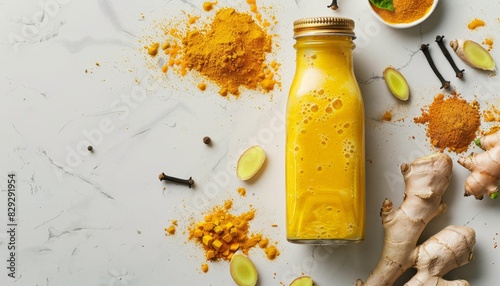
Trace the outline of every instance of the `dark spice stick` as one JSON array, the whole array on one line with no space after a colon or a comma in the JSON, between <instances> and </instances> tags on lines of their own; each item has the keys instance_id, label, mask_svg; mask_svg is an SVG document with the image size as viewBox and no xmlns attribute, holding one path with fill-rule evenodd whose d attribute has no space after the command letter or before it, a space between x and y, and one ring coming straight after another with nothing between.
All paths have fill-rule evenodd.
<instances>
[{"instance_id":1,"label":"dark spice stick","mask_svg":"<svg viewBox=\"0 0 500 286\"><path fill-rule=\"evenodd\" d=\"M194 185L194 181L191 176L188 180L187 178L187 180L174 177L165 175L163 172L159 175L159 180L162 181L169 181L178 183L186 185L190 188Z\"/></svg>"},{"instance_id":2,"label":"dark spice stick","mask_svg":"<svg viewBox=\"0 0 500 286\"><path fill-rule=\"evenodd\" d=\"M327 6L327 8L331 8L333 10L337 10L339 8L337 4L337 0L332 0L332 3L331 4Z\"/></svg>"},{"instance_id":3,"label":"dark spice stick","mask_svg":"<svg viewBox=\"0 0 500 286\"><path fill-rule=\"evenodd\" d=\"M456 78L457 76L459 79L463 78L463 75L464 69L460 70L456 65L454 61L443 42L444 36L437 35L435 40L438 44L441 50L448 61L454 70L456 74Z\"/></svg>"},{"instance_id":4,"label":"dark spice stick","mask_svg":"<svg viewBox=\"0 0 500 286\"><path fill-rule=\"evenodd\" d=\"M438 77L442 84L441 89L448 89L450 86L450 82L445 80L440 73L436 67L429 52L429 44L422 44L420 49L424 54L428 62L436 76Z\"/></svg>"}]
</instances>

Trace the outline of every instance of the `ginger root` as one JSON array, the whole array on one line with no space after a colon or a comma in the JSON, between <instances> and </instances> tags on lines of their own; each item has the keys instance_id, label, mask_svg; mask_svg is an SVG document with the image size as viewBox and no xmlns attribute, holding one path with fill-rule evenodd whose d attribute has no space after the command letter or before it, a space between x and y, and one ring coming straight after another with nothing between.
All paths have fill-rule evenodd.
<instances>
[{"instance_id":1,"label":"ginger root","mask_svg":"<svg viewBox=\"0 0 500 286\"><path fill-rule=\"evenodd\" d=\"M465 63L474 68L479 69L490 71L495 71L495 63L489 52L479 44L471 40L455 39L450 42L450 45L460 59L462 59Z\"/></svg>"},{"instance_id":2,"label":"ginger root","mask_svg":"<svg viewBox=\"0 0 500 286\"><path fill-rule=\"evenodd\" d=\"M497 184L500 178L500 131L480 138L477 144L486 152L478 153L472 153L466 157L459 158L458 163L472 172L466 179L465 184L465 196L469 196L473 195L476 199L483 199L484 195L486 194L493 198L497 198L499 190Z\"/></svg>"},{"instance_id":3,"label":"ginger root","mask_svg":"<svg viewBox=\"0 0 500 286\"><path fill-rule=\"evenodd\" d=\"M417 270L416 275L404 285L410 286L423 285L470 285L467 281L462 280L448 281L441 277L451 270L467 263L473 259L472 251L475 244L475 233L473 229L463 226L449 226L439 232L417 247L417 241L428 222L445 211L446 205L440 200L449 184L452 171L452 160L447 154L438 153L427 157L421 157L409 164L402 164L401 169L406 184L404 199L399 209L395 210L392 202L388 198L383 202L381 213L384 230L384 244L380 260L365 282L357 279L356 286L374 286L393 285L397 278L412 266Z\"/></svg>"}]
</instances>

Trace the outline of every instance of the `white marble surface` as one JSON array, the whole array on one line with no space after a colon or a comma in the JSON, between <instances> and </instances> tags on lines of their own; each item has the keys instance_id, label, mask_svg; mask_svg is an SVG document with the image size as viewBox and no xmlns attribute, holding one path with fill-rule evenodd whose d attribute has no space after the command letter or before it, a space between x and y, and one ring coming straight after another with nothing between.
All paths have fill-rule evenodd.
<instances>
[{"instance_id":1,"label":"white marble surface","mask_svg":"<svg viewBox=\"0 0 500 286\"><path fill-rule=\"evenodd\" d=\"M489 104L500 104L496 98L498 79L467 67L455 57L459 66L466 68L465 80L459 81L434 42L435 35L442 34L448 39L467 38L481 42L487 37L499 40L499 1L441 0L434 14L421 25L407 30L390 29L375 20L362 0L338 0L341 8L337 13L327 9L328 1L284 1L258 0L260 6L272 6L279 23L274 28L279 46L272 55L282 64L279 72L283 88L267 94L244 90L239 99L220 97L212 84L203 94L191 83L171 73L166 78L149 66L142 47L146 36L155 34L154 23L184 12L201 15L202 1L124 1L106 0L89 1L61 0L23 1L1 0L0 9L0 211L0 285L233 285L226 262L211 263L207 274L199 271L205 255L198 245L187 241L185 232L189 217L200 219L203 212L229 198L235 199L235 212L246 211L251 203L258 211L251 227L277 242L282 255L270 262L258 248L251 254L260 274L260 286L289 284L294 277L304 273L312 276L318 285L352 285L357 278L366 278L380 255L383 234L378 212L383 199L389 197L398 204L402 198L403 184L398 165L432 152L423 126L411 122L439 91L440 84L419 50L420 43L431 43L431 52L440 70L465 99L476 99L485 107ZM366 107L367 179L367 236L362 244L334 249L290 244L285 240L284 193L284 107L294 68L292 21L300 17L338 14L356 20L355 71L363 93ZM500 248L494 248L500 231L498 201L464 198L462 185L468 172L456 163L452 182L444 198L449 211L430 223L422 237L428 237L449 224L468 225L477 231L476 260L450 273L445 277L467 279L474 285L497 285ZM268 163L262 175L252 184L240 182L235 176L234 165L242 149L256 143L262 145L268 154ZM17 174L16 278L9 278L7 267L9 235L7 231L7 174L12 171ZM402 103L389 94L380 75L387 64L400 68L411 85L411 101ZM161 171L181 177L194 176L196 188L158 182L157 177ZM230 5L248 11L245 1L220 0L216 8ZM486 26L473 32L465 26L475 17L485 20ZM165 236L164 230L173 218L180 222L175 236ZM378 119L386 110L392 110L394 117L405 121L382 122ZM201 142L204 135L212 136L214 146L208 147ZM247 188L248 195L242 199L235 191L240 186ZM95 150L91 155L86 149L90 137ZM500 59L499 49L495 46L491 52L495 59Z\"/></svg>"}]
</instances>

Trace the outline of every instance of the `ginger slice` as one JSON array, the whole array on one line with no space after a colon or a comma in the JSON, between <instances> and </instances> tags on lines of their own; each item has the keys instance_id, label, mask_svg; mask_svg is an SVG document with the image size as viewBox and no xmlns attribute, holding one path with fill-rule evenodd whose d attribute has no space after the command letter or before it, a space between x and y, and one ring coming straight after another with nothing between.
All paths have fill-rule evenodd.
<instances>
[{"instance_id":1,"label":"ginger slice","mask_svg":"<svg viewBox=\"0 0 500 286\"><path fill-rule=\"evenodd\" d=\"M243 153L240 157L237 163L237 174L238 178L244 181L251 179L261 168L264 163L266 159L266 155L264 150L260 146L256 145L249 148L245 151Z\"/></svg>"},{"instance_id":2,"label":"ginger slice","mask_svg":"<svg viewBox=\"0 0 500 286\"><path fill-rule=\"evenodd\" d=\"M256 286L258 278L258 274L256 269L252 261L245 255L240 253L237 253L232 256L230 263L230 273L233 279L238 286Z\"/></svg>"},{"instance_id":3,"label":"ginger slice","mask_svg":"<svg viewBox=\"0 0 500 286\"><path fill-rule=\"evenodd\" d=\"M495 71L495 63L489 52L479 44L471 40L456 39L452 41L451 40L450 45L456 53L460 59L462 59L465 63L474 68L490 71Z\"/></svg>"},{"instance_id":4,"label":"ginger slice","mask_svg":"<svg viewBox=\"0 0 500 286\"><path fill-rule=\"evenodd\" d=\"M383 74L384 79L391 93L397 98L404 101L408 100L409 96L409 87L405 78L401 73L392 66L388 66L384 71Z\"/></svg>"},{"instance_id":5,"label":"ginger slice","mask_svg":"<svg viewBox=\"0 0 500 286\"><path fill-rule=\"evenodd\" d=\"M292 286L313 286L314 284L314 283L311 277L307 276L301 276L292 281L293 282L289 285Z\"/></svg>"}]
</instances>

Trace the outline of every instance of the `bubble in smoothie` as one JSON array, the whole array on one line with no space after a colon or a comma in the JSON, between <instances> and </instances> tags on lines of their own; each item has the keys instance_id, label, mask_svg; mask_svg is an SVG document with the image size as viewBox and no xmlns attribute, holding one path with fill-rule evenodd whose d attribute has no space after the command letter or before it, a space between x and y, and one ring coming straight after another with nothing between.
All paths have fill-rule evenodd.
<instances>
[{"instance_id":1,"label":"bubble in smoothie","mask_svg":"<svg viewBox=\"0 0 500 286\"><path fill-rule=\"evenodd\" d=\"M328 106L325 108L325 112L328 113L332 113L333 112L333 108L330 106Z\"/></svg>"},{"instance_id":2,"label":"bubble in smoothie","mask_svg":"<svg viewBox=\"0 0 500 286\"><path fill-rule=\"evenodd\" d=\"M343 105L342 100L339 99L335 99L332 103L334 109L337 110L341 109Z\"/></svg>"},{"instance_id":3,"label":"bubble in smoothie","mask_svg":"<svg viewBox=\"0 0 500 286\"><path fill-rule=\"evenodd\" d=\"M319 109L318 105L314 104L311 106L311 111L313 112L317 112Z\"/></svg>"},{"instance_id":4,"label":"bubble in smoothie","mask_svg":"<svg viewBox=\"0 0 500 286\"><path fill-rule=\"evenodd\" d=\"M355 228L353 224L351 223L347 225L348 234L349 233L353 233Z\"/></svg>"}]
</instances>

